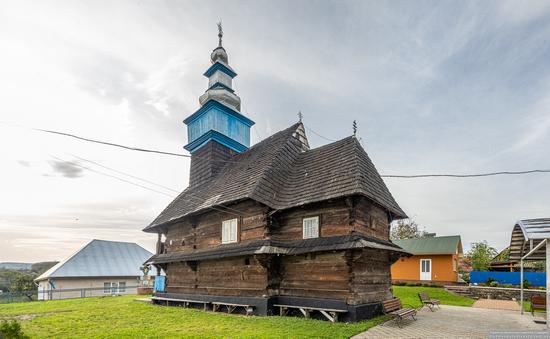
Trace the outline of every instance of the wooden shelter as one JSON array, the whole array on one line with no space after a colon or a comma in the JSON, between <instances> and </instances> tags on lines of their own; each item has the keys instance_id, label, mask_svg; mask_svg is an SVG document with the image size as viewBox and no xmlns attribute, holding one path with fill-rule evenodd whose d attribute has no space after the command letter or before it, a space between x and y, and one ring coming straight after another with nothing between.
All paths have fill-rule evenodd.
<instances>
[{"instance_id":1,"label":"wooden shelter","mask_svg":"<svg viewBox=\"0 0 550 339\"><path fill-rule=\"evenodd\" d=\"M532 219L520 220L514 226L510 247L510 259L520 259L520 290L520 300L524 302L524 297L523 293L524 283L523 275L524 271L524 261L535 261L545 260L546 264L546 305L550 305L550 275L547 273L550 272L550 218L540 218L538 219ZM550 312L546 311L546 320L547 330L550 331ZM520 311L523 315L523 306Z\"/></svg>"},{"instance_id":2,"label":"wooden shelter","mask_svg":"<svg viewBox=\"0 0 550 339\"><path fill-rule=\"evenodd\" d=\"M303 124L299 122L249 148L249 127L254 123L239 112L240 100L231 89L231 80L236 74L227 63L227 54L221 45L212 52L212 67L204 74L210 78L209 88L201 101L202 107L184 121L188 126L189 144L185 147L192 153L190 184L144 231L158 234L157 253L146 262L166 271L166 286L159 286L152 300L159 304L172 304L259 315L299 313L307 316L354 321L380 314L382 301L392 298L390 267L400 256L411 255L389 241L389 226L392 221L406 216L390 193L358 140L352 136L315 149L310 149Z\"/></svg>"}]
</instances>

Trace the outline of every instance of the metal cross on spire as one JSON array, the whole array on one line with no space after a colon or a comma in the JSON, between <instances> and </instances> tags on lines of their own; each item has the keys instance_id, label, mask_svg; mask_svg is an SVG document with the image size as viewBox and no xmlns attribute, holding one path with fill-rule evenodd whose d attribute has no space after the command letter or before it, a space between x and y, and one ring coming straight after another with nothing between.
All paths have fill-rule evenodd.
<instances>
[{"instance_id":1,"label":"metal cross on spire","mask_svg":"<svg viewBox=\"0 0 550 339\"><path fill-rule=\"evenodd\" d=\"M220 20L217 24L218 28L219 45L218 47L222 47L222 40L223 34L222 23Z\"/></svg>"},{"instance_id":2,"label":"metal cross on spire","mask_svg":"<svg viewBox=\"0 0 550 339\"><path fill-rule=\"evenodd\" d=\"M302 112L301 111L301 110L298 112L299 122L302 122L303 116Z\"/></svg>"},{"instance_id":3,"label":"metal cross on spire","mask_svg":"<svg viewBox=\"0 0 550 339\"><path fill-rule=\"evenodd\" d=\"M356 136L357 128L357 123L355 119L353 122L353 135Z\"/></svg>"}]
</instances>

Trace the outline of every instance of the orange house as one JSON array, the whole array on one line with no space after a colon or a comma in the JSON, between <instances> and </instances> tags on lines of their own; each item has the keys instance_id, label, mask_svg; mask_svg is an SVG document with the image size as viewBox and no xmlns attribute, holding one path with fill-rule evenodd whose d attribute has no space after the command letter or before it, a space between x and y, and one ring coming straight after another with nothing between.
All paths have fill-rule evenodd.
<instances>
[{"instance_id":1,"label":"orange house","mask_svg":"<svg viewBox=\"0 0 550 339\"><path fill-rule=\"evenodd\" d=\"M413 253L412 257L405 258L403 257L393 264L391 268L392 282L410 281L415 282L430 282L442 284L455 283L459 281L458 270L459 262L462 255L462 247L460 235L454 236L430 237L413 239L395 240L393 242L408 252Z\"/></svg>"}]
</instances>

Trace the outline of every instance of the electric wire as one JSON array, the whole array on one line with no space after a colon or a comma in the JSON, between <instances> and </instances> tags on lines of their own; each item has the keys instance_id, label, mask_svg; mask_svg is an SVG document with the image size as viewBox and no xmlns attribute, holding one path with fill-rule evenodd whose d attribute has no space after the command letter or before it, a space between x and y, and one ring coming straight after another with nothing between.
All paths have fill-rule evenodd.
<instances>
[{"instance_id":1,"label":"electric wire","mask_svg":"<svg viewBox=\"0 0 550 339\"><path fill-rule=\"evenodd\" d=\"M428 174L415 174L411 175L391 174L382 174L379 176L386 178L401 178L405 179L426 178L440 178L444 177L453 178L466 178L485 177L505 175L519 175L543 173L550 173L550 169L529 169L531 170L511 171L501 171L481 173L460 174L452 173ZM123 148L129 150L161 154L182 157L191 158L191 155L180 154L176 153L127 146L110 142L108 142L82 137L74 134L50 130L35 128L29 128L36 131L54 134L70 137L85 141ZM337 141L325 137L312 130L312 129L306 126L307 129L317 135L329 141ZM233 163L237 163L240 161L230 160L216 160L218 162ZM5 124L5 122L0 122Z\"/></svg>"}]
</instances>

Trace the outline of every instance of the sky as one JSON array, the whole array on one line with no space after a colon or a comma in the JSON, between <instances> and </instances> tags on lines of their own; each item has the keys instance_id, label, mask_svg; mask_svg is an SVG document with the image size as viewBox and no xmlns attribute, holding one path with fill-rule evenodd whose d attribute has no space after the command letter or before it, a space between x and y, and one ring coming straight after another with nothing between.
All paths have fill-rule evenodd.
<instances>
[{"instance_id":1,"label":"sky","mask_svg":"<svg viewBox=\"0 0 550 339\"><path fill-rule=\"evenodd\" d=\"M233 84L243 103L243 113L256 122L251 135L253 144L296 122L301 110L311 146L317 147L352 134L352 120L357 120L359 138L381 174L462 173L550 169L550 2L546 1L199 1L5 1L0 2L0 261L32 262L63 259L93 238L135 242L153 252L156 235L141 232L188 183L189 159L120 149L35 131L30 128L50 129L126 145L182 153L188 137L182 120L199 109L198 97L206 90L207 80L201 75L209 66L209 54L217 45L217 21L222 20L229 63L239 73ZM460 234L466 251L472 242L486 240L499 251L509 244L513 224L520 219L550 216L550 173L464 179L442 178L407 179L385 178L386 184L404 211L427 231L443 235Z\"/></svg>"}]
</instances>

